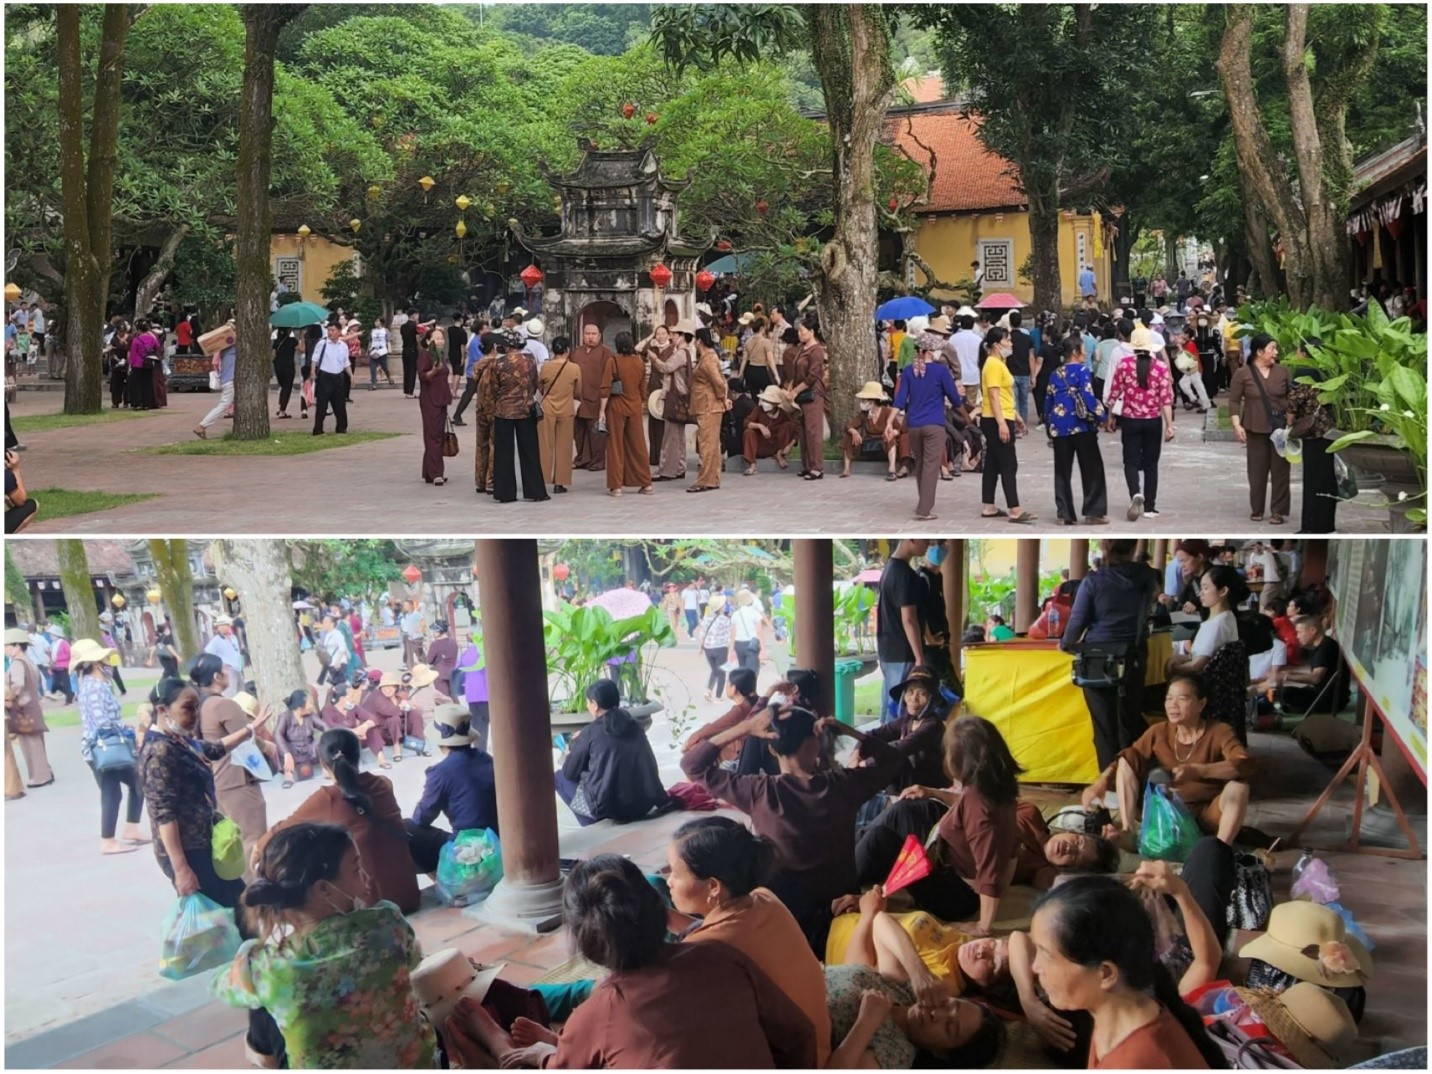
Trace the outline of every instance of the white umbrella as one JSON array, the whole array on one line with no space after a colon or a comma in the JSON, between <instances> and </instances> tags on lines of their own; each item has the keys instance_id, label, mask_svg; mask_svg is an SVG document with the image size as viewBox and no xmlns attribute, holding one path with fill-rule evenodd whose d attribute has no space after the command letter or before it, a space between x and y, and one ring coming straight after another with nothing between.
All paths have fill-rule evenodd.
<instances>
[{"instance_id":1,"label":"white umbrella","mask_svg":"<svg viewBox=\"0 0 1432 1074\"><path fill-rule=\"evenodd\" d=\"M644 614L653 606L648 596L637 589L618 588L601 594L587 602L587 606L604 608L614 619L619 621Z\"/></svg>"}]
</instances>

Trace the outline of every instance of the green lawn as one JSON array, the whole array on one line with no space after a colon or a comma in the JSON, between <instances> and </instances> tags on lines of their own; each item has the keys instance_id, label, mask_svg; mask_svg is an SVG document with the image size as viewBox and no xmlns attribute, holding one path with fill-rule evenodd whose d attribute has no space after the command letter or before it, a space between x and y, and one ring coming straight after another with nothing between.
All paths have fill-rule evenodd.
<instances>
[{"instance_id":1,"label":"green lawn","mask_svg":"<svg viewBox=\"0 0 1432 1074\"><path fill-rule=\"evenodd\" d=\"M154 493L140 493L130 494L75 490L58 488L28 489L30 494L39 504L38 520L41 521L103 511L155 498L160 494Z\"/></svg>"},{"instance_id":2,"label":"green lawn","mask_svg":"<svg viewBox=\"0 0 1432 1074\"><path fill-rule=\"evenodd\" d=\"M882 681L878 676L867 682L858 682L855 689L855 712L857 717L862 716L878 715L882 712L885 699Z\"/></svg>"},{"instance_id":3,"label":"green lawn","mask_svg":"<svg viewBox=\"0 0 1432 1074\"><path fill-rule=\"evenodd\" d=\"M123 719L132 723L137 717L137 710L140 704L146 703L149 692L158 680L158 675L152 671L137 672L130 668L125 677L125 683L128 693L121 699L121 714ZM74 706L55 709L47 708L44 715L47 725L52 729L78 727L80 723L78 708Z\"/></svg>"},{"instance_id":4,"label":"green lawn","mask_svg":"<svg viewBox=\"0 0 1432 1074\"><path fill-rule=\"evenodd\" d=\"M17 434L28 434L66 428L87 426L125 421L129 419L150 416L158 411L137 411L106 409L97 414L86 415L57 413L17 416L12 418L12 427Z\"/></svg>"},{"instance_id":5,"label":"green lawn","mask_svg":"<svg viewBox=\"0 0 1432 1074\"><path fill-rule=\"evenodd\" d=\"M1232 424L1226 403L1218 406L1216 411L1217 425L1218 429L1223 430L1232 431Z\"/></svg>"},{"instance_id":6,"label":"green lawn","mask_svg":"<svg viewBox=\"0 0 1432 1074\"><path fill-rule=\"evenodd\" d=\"M156 455L217 456L291 456L388 439L403 435L395 432L363 431L313 436L310 430L275 433L265 440L243 441L233 439L231 435L205 440L194 439L140 449L139 453Z\"/></svg>"}]
</instances>

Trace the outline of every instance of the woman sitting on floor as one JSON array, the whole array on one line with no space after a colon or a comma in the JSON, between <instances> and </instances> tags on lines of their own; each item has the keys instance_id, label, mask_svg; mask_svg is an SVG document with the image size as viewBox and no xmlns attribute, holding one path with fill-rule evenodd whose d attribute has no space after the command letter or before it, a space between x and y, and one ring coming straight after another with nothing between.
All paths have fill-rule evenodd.
<instances>
[{"instance_id":1,"label":"woman sitting on floor","mask_svg":"<svg viewBox=\"0 0 1432 1074\"><path fill-rule=\"evenodd\" d=\"M658 809L666 808L671 800L661 782L654 753L644 729L628 711L620 706L620 693L616 683L606 678L592 683L586 690L587 707L594 720L577 734L555 778L557 792L584 826L609 818L621 824L640 820Z\"/></svg>"},{"instance_id":2,"label":"woman sitting on floor","mask_svg":"<svg viewBox=\"0 0 1432 1074\"><path fill-rule=\"evenodd\" d=\"M444 1027L444 1042L461 1067L648 1068L813 1068L817 1060L816 1032L802 1008L747 956L726 943L667 943L668 912L657 892L634 863L611 853L577 863L564 883L564 915L574 948L585 958L609 971L586 1002L575 1009L559 1036L519 1019L512 1034L503 1031L482 1007L465 997Z\"/></svg>"},{"instance_id":3,"label":"woman sitting on floor","mask_svg":"<svg viewBox=\"0 0 1432 1074\"><path fill-rule=\"evenodd\" d=\"M478 734L471 725L471 713L466 705L448 704L439 706L434 715L433 726L443 758L426 770L423 795L410 820L405 822L410 841L411 866L421 873L435 874L443 846L461 831L491 829L500 835L493 760L481 746ZM449 825L448 831L434 825L439 816L445 817Z\"/></svg>"},{"instance_id":4,"label":"woman sitting on floor","mask_svg":"<svg viewBox=\"0 0 1432 1074\"><path fill-rule=\"evenodd\" d=\"M1198 675L1176 673L1169 682L1165 699L1166 722L1150 728L1134 745L1122 751L1114 762L1081 796L1087 809L1105 796L1112 782L1116 786L1120 804L1120 828L1125 832L1139 831L1142 798L1151 770L1161 767L1171 775L1171 788L1191 810L1200 828L1231 846L1242 828L1249 804L1249 780L1258 764L1226 723L1206 719L1204 686Z\"/></svg>"},{"instance_id":5,"label":"woman sitting on floor","mask_svg":"<svg viewBox=\"0 0 1432 1074\"><path fill-rule=\"evenodd\" d=\"M1087 1062L1090 1069L1201 1069L1226 1067L1226 1060L1205 1030L1201 1017L1184 1002L1166 968L1156 960L1154 926L1140 898L1123 883L1111 877L1072 877L1041 897L1034 910L1029 936L1035 952L1031 968L1053 1007L1068 1011L1087 1011L1094 1021Z\"/></svg>"},{"instance_id":6,"label":"woman sitting on floor","mask_svg":"<svg viewBox=\"0 0 1432 1074\"><path fill-rule=\"evenodd\" d=\"M902 801L885 812L863 835L856 851L856 865L862 887L881 882L888 874L909 834L924 842L933 825L939 829L938 856L941 860L929 876L911 884L910 891L918 906L949 922L973 920L958 927L971 936L988 936L997 917L1000 900L1014 877L1018 841L1017 817L1018 775L1022 771L995 725L980 717L964 716L954 720L945 728L945 772L962 789L947 793L948 811L943 800L918 798Z\"/></svg>"},{"instance_id":7,"label":"woman sitting on floor","mask_svg":"<svg viewBox=\"0 0 1432 1074\"><path fill-rule=\"evenodd\" d=\"M737 668L729 673L724 697L733 702L733 707L719 717L702 726L688 738L683 747L683 753L688 752L701 742L739 724L750 717L762 701L756 691L757 673L747 668ZM746 738L729 741L721 750L718 760L722 767L730 771L746 774L738 764Z\"/></svg>"},{"instance_id":8,"label":"woman sitting on floor","mask_svg":"<svg viewBox=\"0 0 1432 1074\"><path fill-rule=\"evenodd\" d=\"M861 896L861 918L844 955L844 962L826 965L826 991L836 1046L827 1067L839 1069L867 1068L900 1069L932 1065L955 1068L987 1067L997 1056L1003 1040L1003 1027L995 1013L972 1002L953 998L947 982L932 973L899 924L883 911L884 897L878 885Z\"/></svg>"},{"instance_id":9,"label":"woman sitting on floor","mask_svg":"<svg viewBox=\"0 0 1432 1074\"><path fill-rule=\"evenodd\" d=\"M770 886L800 922L814 952L824 952L833 899L855 889L855 818L862 805L892 779L902 758L890 747L830 718L818 720L811 711L786 705L778 710L772 704L741 723L695 746L680 761L687 778L702 785L709 793L748 814L756 831L776 843L783 867ZM780 766L780 775L735 775L719 766L720 748L743 735L768 742ZM872 762L864 767L826 769L821 766L822 732L828 730L860 740Z\"/></svg>"},{"instance_id":10,"label":"woman sitting on floor","mask_svg":"<svg viewBox=\"0 0 1432 1074\"><path fill-rule=\"evenodd\" d=\"M905 762L888 788L888 794L897 795L911 785L943 783L944 770L943 737L951 709L942 696L940 679L931 667L915 666L905 680L889 690L890 699L900 705L899 715L893 720L869 731L870 737L888 743L901 754Z\"/></svg>"}]
</instances>

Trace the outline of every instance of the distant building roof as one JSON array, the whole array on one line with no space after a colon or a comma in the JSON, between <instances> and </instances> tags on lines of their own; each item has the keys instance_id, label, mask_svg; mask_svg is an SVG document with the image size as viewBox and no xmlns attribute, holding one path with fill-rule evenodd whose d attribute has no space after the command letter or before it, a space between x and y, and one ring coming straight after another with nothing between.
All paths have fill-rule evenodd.
<instances>
[{"instance_id":1,"label":"distant building roof","mask_svg":"<svg viewBox=\"0 0 1432 1074\"><path fill-rule=\"evenodd\" d=\"M934 169L927 201L914 203L914 212L972 212L1003 209L1024 209L1028 202L1018 186L1016 165L989 151L978 137L979 118L963 115L955 104L945 108L913 108L893 110L885 122L885 141L899 148L929 173Z\"/></svg>"},{"instance_id":2,"label":"distant building roof","mask_svg":"<svg viewBox=\"0 0 1432 1074\"><path fill-rule=\"evenodd\" d=\"M943 78L938 71L932 71L925 74L905 79L901 83L901 89L907 94L912 102L918 104L928 104L946 100Z\"/></svg>"},{"instance_id":3,"label":"distant building roof","mask_svg":"<svg viewBox=\"0 0 1432 1074\"><path fill-rule=\"evenodd\" d=\"M30 579L59 576L57 543L51 540L10 541L7 552L24 578ZM135 570L134 560L123 542L111 540L86 540L84 544L91 576L102 575L113 578L133 575Z\"/></svg>"},{"instance_id":4,"label":"distant building roof","mask_svg":"<svg viewBox=\"0 0 1432 1074\"><path fill-rule=\"evenodd\" d=\"M1355 164L1353 176L1356 190L1349 202L1354 205L1388 192L1399 184L1426 172L1426 135L1419 133L1382 152L1363 159Z\"/></svg>"}]
</instances>

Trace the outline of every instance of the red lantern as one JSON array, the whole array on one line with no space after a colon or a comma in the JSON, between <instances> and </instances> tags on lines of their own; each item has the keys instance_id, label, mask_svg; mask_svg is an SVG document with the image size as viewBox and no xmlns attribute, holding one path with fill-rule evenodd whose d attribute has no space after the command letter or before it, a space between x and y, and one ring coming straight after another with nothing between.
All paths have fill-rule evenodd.
<instances>
[{"instance_id":1,"label":"red lantern","mask_svg":"<svg viewBox=\"0 0 1432 1074\"><path fill-rule=\"evenodd\" d=\"M410 564L403 572L404 579L411 585L415 585L422 577L421 571L414 565Z\"/></svg>"},{"instance_id":2,"label":"red lantern","mask_svg":"<svg viewBox=\"0 0 1432 1074\"><path fill-rule=\"evenodd\" d=\"M889 212L894 213L898 210L898 200L893 196L889 199L888 206Z\"/></svg>"},{"instance_id":3,"label":"red lantern","mask_svg":"<svg viewBox=\"0 0 1432 1074\"><path fill-rule=\"evenodd\" d=\"M645 117L646 123L650 125L656 124L659 118L657 114L653 112L648 112Z\"/></svg>"},{"instance_id":4,"label":"red lantern","mask_svg":"<svg viewBox=\"0 0 1432 1074\"><path fill-rule=\"evenodd\" d=\"M557 582L563 582L567 580L570 575L570 567L565 563L558 563L553 566L552 575Z\"/></svg>"},{"instance_id":5,"label":"red lantern","mask_svg":"<svg viewBox=\"0 0 1432 1074\"><path fill-rule=\"evenodd\" d=\"M723 252L729 252L732 248L732 244L729 240L721 239L715 245L717 250Z\"/></svg>"},{"instance_id":6,"label":"red lantern","mask_svg":"<svg viewBox=\"0 0 1432 1074\"><path fill-rule=\"evenodd\" d=\"M648 271L654 286L660 289L664 289L671 281L672 277L672 272L662 263L659 262Z\"/></svg>"},{"instance_id":7,"label":"red lantern","mask_svg":"<svg viewBox=\"0 0 1432 1074\"><path fill-rule=\"evenodd\" d=\"M717 278L710 271L703 269L695 275L695 282L697 290L703 292L709 291Z\"/></svg>"},{"instance_id":8,"label":"red lantern","mask_svg":"<svg viewBox=\"0 0 1432 1074\"><path fill-rule=\"evenodd\" d=\"M756 203L755 207L759 215L764 215L768 212L769 205L763 198Z\"/></svg>"},{"instance_id":9,"label":"red lantern","mask_svg":"<svg viewBox=\"0 0 1432 1074\"><path fill-rule=\"evenodd\" d=\"M633 103L628 102L624 104L621 111L625 119L630 119L635 115L636 107Z\"/></svg>"},{"instance_id":10,"label":"red lantern","mask_svg":"<svg viewBox=\"0 0 1432 1074\"><path fill-rule=\"evenodd\" d=\"M531 264L519 274L519 277L527 288L532 289L542 282L544 276L540 269L534 264Z\"/></svg>"}]
</instances>

